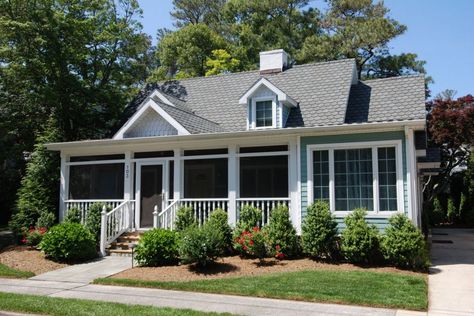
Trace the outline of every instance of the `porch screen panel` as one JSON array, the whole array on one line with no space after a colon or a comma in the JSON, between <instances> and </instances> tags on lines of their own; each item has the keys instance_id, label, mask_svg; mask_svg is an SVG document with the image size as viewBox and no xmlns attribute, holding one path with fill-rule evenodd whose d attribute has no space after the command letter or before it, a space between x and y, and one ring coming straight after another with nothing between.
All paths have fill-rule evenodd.
<instances>
[{"instance_id":1,"label":"porch screen panel","mask_svg":"<svg viewBox=\"0 0 474 316\"><path fill-rule=\"evenodd\" d=\"M329 202L329 153L326 149L322 151L313 151L313 195L314 201L322 200Z\"/></svg>"},{"instance_id":2,"label":"porch screen panel","mask_svg":"<svg viewBox=\"0 0 474 316\"><path fill-rule=\"evenodd\" d=\"M373 209L373 185L372 162L372 150L369 148L365 149L334 150L335 186L335 207L336 211L351 211L357 208L365 208L371 212Z\"/></svg>"},{"instance_id":3,"label":"porch screen panel","mask_svg":"<svg viewBox=\"0 0 474 316\"><path fill-rule=\"evenodd\" d=\"M228 164L227 159L201 159L197 160L184 160L184 198L228 198L228 171L227 173Z\"/></svg>"},{"instance_id":4,"label":"porch screen panel","mask_svg":"<svg viewBox=\"0 0 474 316\"><path fill-rule=\"evenodd\" d=\"M244 157L240 158L240 197L244 198L261 197L288 197L288 156L269 156L265 157Z\"/></svg>"},{"instance_id":5,"label":"porch screen panel","mask_svg":"<svg viewBox=\"0 0 474 316\"><path fill-rule=\"evenodd\" d=\"M397 187L396 164L395 147L387 147L385 148L378 148L378 167L379 189L379 211L397 211Z\"/></svg>"},{"instance_id":6,"label":"porch screen panel","mask_svg":"<svg viewBox=\"0 0 474 316\"><path fill-rule=\"evenodd\" d=\"M85 165L70 166L69 199L123 199L124 193L124 163L117 163L115 164Z\"/></svg>"}]
</instances>

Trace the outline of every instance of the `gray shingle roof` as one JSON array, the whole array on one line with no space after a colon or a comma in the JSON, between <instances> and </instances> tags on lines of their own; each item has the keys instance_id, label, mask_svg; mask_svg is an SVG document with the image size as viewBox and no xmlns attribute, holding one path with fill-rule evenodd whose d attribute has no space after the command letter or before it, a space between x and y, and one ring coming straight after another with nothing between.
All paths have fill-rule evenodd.
<instances>
[{"instance_id":1,"label":"gray shingle roof","mask_svg":"<svg viewBox=\"0 0 474 316\"><path fill-rule=\"evenodd\" d=\"M357 85L352 85L347 111L345 123L377 122L421 119L425 119L425 86L424 77L420 75L413 76L397 77L364 81L360 81Z\"/></svg>"},{"instance_id":2,"label":"gray shingle roof","mask_svg":"<svg viewBox=\"0 0 474 316\"><path fill-rule=\"evenodd\" d=\"M160 101L158 98L154 97L153 100L160 105L159 106L179 123L188 131L192 134L206 133L210 133L223 132L223 129L216 123L196 115L188 111L182 109L178 107L171 106Z\"/></svg>"}]
</instances>

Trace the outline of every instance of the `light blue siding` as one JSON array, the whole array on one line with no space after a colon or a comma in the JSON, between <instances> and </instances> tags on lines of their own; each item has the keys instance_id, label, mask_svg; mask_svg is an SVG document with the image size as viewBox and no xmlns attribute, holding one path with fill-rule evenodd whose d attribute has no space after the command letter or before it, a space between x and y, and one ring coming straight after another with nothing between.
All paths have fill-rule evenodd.
<instances>
[{"instance_id":1,"label":"light blue siding","mask_svg":"<svg viewBox=\"0 0 474 316\"><path fill-rule=\"evenodd\" d=\"M318 136L302 137L301 140L300 154L301 160L301 207L302 217L304 220L308 203L307 172L307 146L315 144L324 144L341 143L360 142L402 140L402 165L403 177L404 205L405 215L408 211L407 171L406 150L404 132L400 131L401 132L388 132L372 133L354 134L340 135ZM383 230L389 221L385 218L378 218L368 218L369 223L373 223L378 229ZM343 218L338 218L337 220L339 224L338 228L341 229L344 227Z\"/></svg>"}]
</instances>

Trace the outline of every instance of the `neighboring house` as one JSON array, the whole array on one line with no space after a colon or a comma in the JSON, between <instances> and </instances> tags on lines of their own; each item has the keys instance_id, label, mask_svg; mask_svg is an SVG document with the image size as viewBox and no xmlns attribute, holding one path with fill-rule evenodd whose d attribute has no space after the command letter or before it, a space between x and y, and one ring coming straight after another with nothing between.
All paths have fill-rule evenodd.
<instances>
[{"instance_id":1,"label":"neighboring house","mask_svg":"<svg viewBox=\"0 0 474 316\"><path fill-rule=\"evenodd\" d=\"M48 144L49 150L61 151L61 177L60 218L63 219L68 208L77 207L85 211L94 201L103 201L114 209L102 218L107 228L102 238L104 246L128 229L145 229L155 226L172 228L174 216L180 205L192 206L197 217L202 223L212 210L219 207L227 211L230 225L236 224L240 207L247 203L261 208L263 224L267 223L271 209L279 203L288 205L292 222L299 233L309 203L320 199L328 201L339 222L356 207L368 208L367 220L382 229L393 214L404 213L416 224L420 224L421 202L418 156L423 156L425 151L415 146L415 131L423 140L425 127L425 85L423 76L411 76L365 81L358 81L355 61L351 59L291 66L283 49L260 53L260 70L214 76L162 82L141 104L135 113L111 139Z\"/></svg>"}]
</instances>

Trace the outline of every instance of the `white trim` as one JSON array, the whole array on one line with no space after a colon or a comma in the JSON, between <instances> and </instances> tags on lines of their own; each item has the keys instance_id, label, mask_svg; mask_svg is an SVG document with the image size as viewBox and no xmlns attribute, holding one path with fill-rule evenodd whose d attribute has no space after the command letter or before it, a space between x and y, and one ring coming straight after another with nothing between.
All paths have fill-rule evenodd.
<instances>
[{"instance_id":1,"label":"white trim","mask_svg":"<svg viewBox=\"0 0 474 316\"><path fill-rule=\"evenodd\" d=\"M417 195L416 188L417 190L416 182L417 174L416 170L414 138L414 133L413 129L406 127L405 129L407 165L407 180L408 202L408 216L413 222L416 226L416 219L418 215L417 204Z\"/></svg>"},{"instance_id":2,"label":"white trim","mask_svg":"<svg viewBox=\"0 0 474 316\"><path fill-rule=\"evenodd\" d=\"M70 166L87 165L95 165L106 164L125 163L126 161L126 159L116 159L114 160L97 160L87 161L69 162L65 162L66 166Z\"/></svg>"},{"instance_id":3,"label":"white trim","mask_svg":"<svg viewBox=\"0 0 474 316\"><path fill-rule=\"evenodd\" d=\"M247 104L248 99L262 86L266 87L278 96L278 100L293 107L297 107L297 102L265 78L262 78L256 82L239 100L239 104L243 105Z\"/></svg>"},{"instance_id":4,"label":"white trim","mask_svg":"<svg viewBox=\"0 0 474 316\"><path fill-rule=\"evenodd\" d=\"M265 97L260 97L252 98L251 105L251 109L252 117L250 121L249 119L249 124L248 128L251 129L258 130L275 128L277 127L276 116L276 108L277 110L276 97L274 96L271 97L267 96L263 96ZM264 102L267 101L271 101L272 103L272 125L270 126L262 126L258 127L257 125L256 108L257 102Z\"/></svg>"},{"instance_id":5,"label":"white trim","mask_svg":"<svg viewBox=\"0 0 474 316\"><path fill-rule=\"evenodd\" d=\"M290 151L277 151L273 152L263 152L245 153L237 153L238 158L243 157L253 157L272 156L285 156L289 155Z\"/></svg>"},{"instance_id":6,"label":"white trim","mask_svg":"<svg viewBox=\"0 0 474 316\"><path fill-rule=\"evenodd\" d=\"M374 211L367 211L367 217L389 217L395 214L404 213L403 192L403 182L402 146L402 140L392 140L390 141L378 141L358 142L342 143L320 144L315 144L307 145L307 190L308 206L314 200L313 183L313 151L327 150L329 155L329 190L330 210L337 216L345 216L351 213L351 211L335 211L335 186L334 181L335 177L334 172L334 149L351 149L372 148L372 163L377 165L372 171L374 180L373 181L374 194L373 198L374 202ZM395 147L396 153L397 190L397 211L379 211L378 198L378 164L377 149L381 147Z\"/></svg>"},{"instance_id":7,"label":"white trim","mask_svg":"<svg viewBox=\"0 0 474 316\"><path fill-rule=\"evenodd\" d=\"M174 183L173 190L173 199L174 201L178 201L181 197L181 191L182 193L181 185L182 163L180 157L181 159L181 152L182 152L180 148L176 148L178 149L174 149L174 155L173 159L174 163L173 170L174 174L173 179Z\"/></svg>"},{"instance_id":8,"label":"white trim","mask_svg":"<svg viewBox=\"0 0 474 316\"><path fill-rule=\"evenodd\" d=\"M228 161L228 202L229 200L228 209L228 223L231 227L235 227L237 220L236 200L238 192L238 180L239 176L238 163L237 150L237 146L232 145L228 147L229 156Z\"/></svg>"},{"instance_id":9,"label":"white trim","mask_svg":"<svg viewBox=\"0 0 474 316\"><path fill-rule=\"evenodd\" d=\"M159 106L153 99L149 99L129 120L125 123L113 137L114 140L123 139L126 132L133 127L136 121L150 108L154 110L170 124L176 129L179 135L190 135L190 132L188 131L178 122Z\"/></svg>"},{"instance_id":10,"label":"white trim","mask_svg":"<svg viewBox=\"0 0 474 316\"><path fill-rule=\"evenodd\" d=\"M289 179L288 186L290 200L290 215L292 223L296 230L298 234L301 234L301 225L300 210L298 207L298 179L297 175L298 171L297 169L298 149L297 138L289 141L288 170L288 175Z\"/></svg>"},{"instance_id":11,"label":"white trim","mask_svg":"<svg viewBox=\"0 0 474 316\"><path fill-rule=\"evenodd\" d=\"M151 98L156 96L157 97L161 100L160 101L171 106L175 107L175 105L166 98L166 96L156 89L148 96Z\"/></svg>"},{"instance_id":12,"label":"white trim","mask_svg":"<svg viewBox=\"0 0 474 316\"><path fill-rule=\"evenodd\" d=\"M69 160L69 156L65 155L66 154L61 153L60 172L60 183L59 206L59 212L58 219L60 223L64 220L66 208L66 204L65 204L69 197L69 167L66 162Z\"/></svg>"},{"instance_id":13,"label":"white trim","mask_svg":"<svg viewBox=\"0 0 474 316\"><path fill-rule=\"evenodd\" d=\"M149 227L142 228L140 225L141 217L141 170L142 166L157 165L161 165L162 169L162 210L164 210L167 203L166 203L168 196L168 190L167 186L168 180L168 170L166 161L156 161L152 162L137 162L136 167L136 172L135 195L135 227L140 230L141 229L148 229Z\"/></svg>"},{"instance_id":14,"label":"white trim","mask_svg":"<svg viewBox=\"0 0 474 316\"><path fill-rule=\"evenodd\" d=\"M124 174L124 200L130 200L132 199L133 187L133 163L131 162L132 152L128 151L126 152L125 153Z\"/></svg>"}]
</instances>

